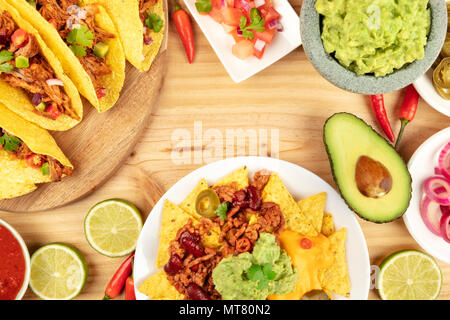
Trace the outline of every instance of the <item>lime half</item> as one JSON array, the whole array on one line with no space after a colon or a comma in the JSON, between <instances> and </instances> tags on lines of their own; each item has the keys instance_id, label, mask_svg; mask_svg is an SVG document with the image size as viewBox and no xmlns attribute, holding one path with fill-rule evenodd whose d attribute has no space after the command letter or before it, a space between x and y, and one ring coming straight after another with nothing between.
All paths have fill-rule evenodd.
<instances>
[{"instance_id":1,"label":"lime half","mask_svg":"<svg viewBox=\"0 0 450 320\"><path fill-rule=\"evenodd\" d=\"M126 255L135 250L138 238L143 224L140 212L134 205L125 201L117 199L110 199L99 203L90 209L84 221L85 235L88 242L93 249L106 256L111 257L118 257Z\"/></svg>"},{"instance_id":2,"label":"lime half","mask_svg":"<svg viewBox=\"0 0 450 320\"><path fill-rule=\"evenodd\" d=\"M34 293L42 299L49 300L67 300L72 299L78 295L82 290L87 279L88 269L86 261L80 252L76 249L65 244L57 243L51 243L40 248L31 256L31 262L30 287Z\"/></svg>"},{"instance_id":3,"label":"lime half","mask_svg":"<svg viewBox=\"0 0 450 320\"><path fill-rule=\"evenodd\" d=\"M385 259L381 264L377 282L379 295L384 300L431 300L436 299L439 295L442 283L442 276L441 271L437 263L431 256L416 250L404 250L392 254Z\"/></svg>"}]
</instances>

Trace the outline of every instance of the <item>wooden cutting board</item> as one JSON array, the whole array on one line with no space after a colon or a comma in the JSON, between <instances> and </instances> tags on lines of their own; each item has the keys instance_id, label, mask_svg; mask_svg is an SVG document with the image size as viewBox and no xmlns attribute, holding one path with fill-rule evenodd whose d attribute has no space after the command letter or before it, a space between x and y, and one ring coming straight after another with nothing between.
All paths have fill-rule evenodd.
<instances>
[{"instance_id":1,"label":"wooden cutting board","mask_svg":"<svg viewBox=\"0 0 450 320\"><path fill-rule=\"evenodd\" d=\"M141 73L127 62L125 83L120 98L115 107L104 113L99 113L84 99L85 114L81 123L71 130L64 132L57 132L53 134L58 144L65 154L71 161L75 168L73 176L64 178L61 182L40 185L36 191L21 197L0 201L0 210L14 212L27 212L42 211L62 206L82 198L91 193L111 177L133 150L151 115L152 107L156 104L163 81L165 70L166 52L163 44L162 50L156 58L149 72Z\"/></svg>"}]
</instances>

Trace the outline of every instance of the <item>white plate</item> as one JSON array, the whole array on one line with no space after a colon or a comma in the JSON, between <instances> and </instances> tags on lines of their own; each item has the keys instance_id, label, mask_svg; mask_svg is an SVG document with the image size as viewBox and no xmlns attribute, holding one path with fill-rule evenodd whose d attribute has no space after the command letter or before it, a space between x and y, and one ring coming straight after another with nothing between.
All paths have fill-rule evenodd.
<instances>
[{"instance_id":1,"label":"white plate","mask_svg":"<svg viewBox=\"0 0 450 320\"><path fill-rule=\"evenodd\" d=\"M450 118L450 100L445 99L440 96L434 87L432 80L433 73L433 69L430 70L413 83L414 86L420 95L429 105L435 109Z\"/></svg>"},{"instance_id":2,"label":"white plate","mask_svg":"<svg viewBox=\"0 0 450 320\"><path fill-rule=\"evenodd\" d=\"M423 183L429 177L434 175L434 169L438 164L438 155L443 146L450 141L450 128L447 128L437 133L424 142L415 152L409 161L408 166L412 179L412 196L410 205L403 218L406 225L411 235L424 250L436 258L450 264L450 244L446 242L441 238L433 234L426 226L420 214L420 205L423 193Z\"/></svg>"},{"instance_id":3,"label":"white plate","mask_svg":"<svg viewBox=\"0 0 450 320\"><path fill-rule=\"evenodd\" d=\"M258 59L253 56L243 60L236 57L232 54L232 47L234 43L234 39L230 34L226 33L222 26L207 15L200 15L195 6L196 0L183 0L197 23L232 79L238 83L261 71L267 67L280 59L301 45L299 17L287 0L274 0L273 3L275 9L280 13L281 17L280 21L284 28L283 32L279 32L275 36L273 41L266 49L262 59Z\"/></svg>"},{"instance_id":4,"label":"white plate","mask_svg":"<svg viewBox=\"0 0 450 320\"><path fill-rule=\"evenodd\" d=\"M432 107L436 110L449 117L450 117L450 100L445 99L440 96L434 87L432 80L433 74L433 68L430 68L423 76L416 80L413 84L416 89L422 98ZM446 2L450 2L450 0L446 0Z\"/></svg>"},{"instance_id":5,"label":"white plate","mask_svg":"<svg viewBox=\"0 0 450 320\"><path fill-rule=\"evenodd\" d=\"M251 176L260 169L266 169L278 173L280 177L294 198L301 199L325 191L327 194L326 211L333 214L336 229L347 227L347 235L346 247L348 267L351 284L351 292L350 299L367 299L370 285L370 267L368 251L364 236L356 218L335 190L323 180L311 172L296 165L278 159L259 157L240 157L223 160L209 164L196 170L183 178L165 193L155 206L146 221L139 238L136 250L134 268L136 299L145 301L148 297L136 290L148 277L158 271L155 266L159 241L159 233L164 199L168 199L177 204L181 203L184 199L194 188L201 178L206 178L210 186L222 177L246 165ZM335 297L339 300L344 297Z\"/></svg>"}]
</instances>

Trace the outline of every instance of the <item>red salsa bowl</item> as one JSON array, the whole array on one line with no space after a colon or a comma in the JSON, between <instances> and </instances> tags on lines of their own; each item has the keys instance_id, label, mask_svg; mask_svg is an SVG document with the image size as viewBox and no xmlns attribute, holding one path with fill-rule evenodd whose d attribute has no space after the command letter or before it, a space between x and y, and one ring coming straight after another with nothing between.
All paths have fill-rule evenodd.
<instances>
[{"instance_id":1,"label":"red salsa bowl","mask_svg":"<svg viewBox=\"0 0 450 320\"><path fill-rule=\"evenodd\" d=\"M30 259L28 250L25 243L17 231L4 221L0 219L0 300L20 300L26 292L28 286L30 275Z\"/></svg>"}]
</instances>

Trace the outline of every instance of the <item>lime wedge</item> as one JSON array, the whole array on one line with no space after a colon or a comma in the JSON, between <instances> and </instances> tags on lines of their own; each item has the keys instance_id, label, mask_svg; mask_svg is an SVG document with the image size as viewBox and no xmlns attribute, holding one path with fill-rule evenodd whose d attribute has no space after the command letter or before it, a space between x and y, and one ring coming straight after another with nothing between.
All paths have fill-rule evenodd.
<instances>
[{"instance_id":1,"label":"lime wedge","mask_svg":"<svg viewBox=\"0 0 450 320\"><path fill-rule=\"evenodd\" d=\"M85 235L88 242L92 248L100 253L109 257L119 257L129 254L135 250L138 238L143 224L140 212L135 206L125 201L117 199L110 199L99 203L90 209L84 221Z\"/></svg>"},{"instance_id":2,"label":"lime wedge","mask_svg":"<svg viewBox=\"0 0 450 320\"><path fill-rule=\"evenodd\" d=\"M378 291L382 300L431 300L436 299L439 295L442 283L442 276L441 271L437 263L431 256L416 250L403 250L390 255L381 263L377 281Z\"/></svg>"},{"instance_id":3,"label":"lime wedge","mask_svg":"<svg viewBox=\"0 0 450 320\"><path fill-rule=\"evenodd\" d=\"M49 300L70 300L77 296L82 290L87 279L88 269L86 261L80 252L76 249L67 245L59 243L51 243L40 248L31 256L31 262L30 287L34 293L42 299Z\"/></svg>"}]
</instances>

